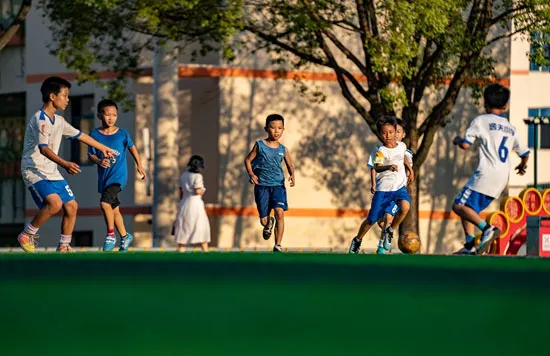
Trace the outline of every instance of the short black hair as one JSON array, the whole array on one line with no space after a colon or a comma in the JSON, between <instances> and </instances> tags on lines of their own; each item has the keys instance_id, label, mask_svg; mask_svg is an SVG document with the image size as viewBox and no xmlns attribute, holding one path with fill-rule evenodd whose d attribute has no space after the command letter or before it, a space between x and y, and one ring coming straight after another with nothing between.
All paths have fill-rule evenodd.
<instances>
[{"instance_id":1,"label":"short black hair","mask_svg":"<svg viewBox=\"0 0 550 356\"><path fill-rule=\"evenodd\" d=\"M284 127L284 118L282 115L276 114L271 114L267 116L266 120L265 127L268 127L271 122L276 121L282 121Z\"/></svg>"},{"instance_id":2,"label":"short black hair","mask_svg":"<svg viewBox=\"0 0 550 356\"><path fill-rule=\"evenodd\" d=\"M118 112L118 107L115 101L108 99L102 99L97 105L97 114L100 115L103 113L104 108L114 106L117 110Z\"/></svg>"},{"instance_id":3,"label":"short black hair","mask_svg":"<svg viewBox=\"0 0 550 356\"><path fill-rule=\"evenodd\" d=\"M50 100L50 94L58 95L60 91L64 88L70 89L71 87L70 82L60 77L54 76L47 78L42 84L40 89L42 96L42 100L44 104L48 103Z\"/></svg>"},{"instance_id":4,"label":"short black hair","mask_svg":"<svg viewBox=\"0 0 550 356\"><path fill-rule=\"evenodd\" d=\"M189 171L195 173L200 173L205 167L204 159L200 156L198 155L192 155L187 165Z\"/></svg>"},{"instance_id":5,"label":"short black hair","mask_svg":"<svg viewBox=\"0 0 550 356\"><path fill-rule=\"evenodd\" d=\"M510 90L502 85L494 83L490 85L485 88L484 93L484 101L486 106L492 109L500 109L506 106L509 101L510 97Z\"/></svg>"},{"instance_id":6,"label":"short black hair","mask_svg":"<svg viewBox=\"0 0 550 356\"><path fill-rule=\"evenodd\" d=\"M402 127L404 132L407 132L407 125L405 121L399 118L395 118L396 124L397 125Z\"/></svg>"},{"instance_id":7,"label":"short black hair","mask_svg":"<svg viewBox=\"0 0 550 356\"><path fill-rule=\"evenodd\" d=\"M377 130L380 134L383 126L388 124L393 126L396 130L397 122L397 118L392 116L383 116L379 119L378 119L376 123Z\"/></svg>"}]
</instances>

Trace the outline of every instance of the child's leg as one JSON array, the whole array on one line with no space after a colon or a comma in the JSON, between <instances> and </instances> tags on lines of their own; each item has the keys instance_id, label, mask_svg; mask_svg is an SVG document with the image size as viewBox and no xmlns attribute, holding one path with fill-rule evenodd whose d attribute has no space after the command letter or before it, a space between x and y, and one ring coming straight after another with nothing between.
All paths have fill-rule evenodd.
<instances>
[{"instance_id":1,"label":"child's leg","mask_svg":"<svg viewBox=\"0 0 550 356\"><path fill-rule=\"evenodd\" d=\"M127 231L126 231L122 215L120 212L119 206L117 206L117 207L113 209L114 220L114 224L119 233L121 237L123 237L127 235Z\"/></svg>"},{"instance_id":2,"label":"child's leg","mask_svg":"<svg viewBox=\"0 0 550 356\"><path fill-rule=\"evenodd\" d=\"M208 252L208 242L205 242L201 243L201 248L203 252Z\"/></svg>"},{"instance_id":3,"label":"child's leg","mask_svg":"<svg viewBox=\"0 0 550 356\"><path fill-rule=\"evenodd\" d=\"M273 211L275 211L275 217L276 221L275 230L275 243L276 245L280 245L282 241L284 232L285 225L284 224L284 210L281 208L277 208Z\"/></svg>"},{"instance_id":4,"label":"child's leg","mask_svg":"<svg viewBox=\"0 0 550 356\"><path fill-rule=\"evenodd\" d=\"M396 215L392 220L390 227L391 226L392 230L395 230L402 222L404 220L410 209L410 205L409 201L405 200L401 200L399 201L398 202L399 210Z\"/></svg>"},{"instance_id":5,"label":"child's leg","mask_svg":"<svg viewBox=\"0 0 550 356\"><path fill-rule=\"evenodd\" d=\"M270 188L272 187L268 187L256 185L254 187L254 194L261 225L264 227L263 232L263 239L268 240L272 233L274 225L274 219L270 216L271 210L269 206Z\"/></svg>"},{"instance_id":6,"label":"child's leg","mask_svg":"<svg viewBox=\"0 0 550 356\"><path fill-rule=\"evenodd\" d=\"M177 251L180 252L184 252L185 250L185 245L183 244L178 244L178 246Z\"/></svg>"},{"instance_id":7,"label":"child's leg","mask_svg":"<svg viewBox=\"0 0 550 356\"><path fill-rule=\"evenodd\" d=\"M358 240L362 240L365 235L370 229L374 224L368 221L368 218L364 220L363 221L360 226L358 231L356 237Z\"/></svg>"},{"instance_id":8,"label":"child's leg","mask_svg":"<svg viewBox=\"0 0 550 356\"><path fill-rule=\"evenodd\" d=\"M53 216L58 213L61 209L63 204L61 198L56 194L51 194L43 199L42 206L30 223L33 227L37 229Z\"/></svg>"},{"instance_id":9,"label":"child's leg","mask_svg":"<svg viewBox=\"0 0 550 356\"><path fill-rule=\"evenodd\" d=\"M114 212L110 203L101 202L100 205L105 221L108 232L114 231L115 225L115 217Z\"/></svg>"},{"instance_id":10,"label":"child's leg","mask_svg":"<svg viewBox=\"0 0 550 356\"><path fill-rule=\"evenodd\" d=\"M62 233L60 243L70 243L76 220L78 207L76 200L72 200L62 205L64 214L62 220L61 235Z\"/></svg>"}]
</instances>

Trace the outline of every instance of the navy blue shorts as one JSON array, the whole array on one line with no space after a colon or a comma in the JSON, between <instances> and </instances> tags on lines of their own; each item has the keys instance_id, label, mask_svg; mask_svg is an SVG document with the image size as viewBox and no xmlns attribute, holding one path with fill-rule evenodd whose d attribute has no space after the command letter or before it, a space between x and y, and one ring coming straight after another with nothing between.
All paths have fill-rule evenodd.
<instances>
[{"instance_id":1,"label":"navy blue shorts","mask_svg":"<svg viewBox=\"0 0 550 356\"><path fill-rule=\"evenodd\" d=\"M260 218L267 217L272 209L280 208L284 210L284 211L288 210L288 206L287 199L286 190L285 186L268 186L254 185L254 192L255 200L259 214Z\"/></svg>"},{"instance_id":2,"label":"navy blue shorts","mask_svg":"<svg viewBox=\"0 0 550 356\"><path fill-rule=\"evenodd\" d=\"M42 180L37 182L28 188L34 201L38 207L38 208L42 208L44 199L51 194L57 194L61 199L63 204L75 199L74 195L68 184L65 180L60 180L52 181L46 180Z\"/></svg>"},{"instance_id":3,"label":"navy blue shorts","mask_svg":"<svg viewBox=\"0 0 550 356\"><path fill-rule=\"evenodd\" d=\"M456 197L454 203L458 205L464 205L469 207L472 209L478 214L489 206L494 199L494 198L478 192L471 190L470 188L464 187L460 193Z\"/></svg>"},{"instance_id":4,"label":"navy blue shorts","mask_svg":"<svg viewBox=\"0 0 550 356\"><path fill-rule=\"evenodd\" d=\"M398 203L403 200L410 202L410 197L406 188L404 187L396 191L376 191L372 199L371 208L367 217L367 223L373 224L383 217L386 212L395 215L398 210Z\"/></svg>"}]
</instances>

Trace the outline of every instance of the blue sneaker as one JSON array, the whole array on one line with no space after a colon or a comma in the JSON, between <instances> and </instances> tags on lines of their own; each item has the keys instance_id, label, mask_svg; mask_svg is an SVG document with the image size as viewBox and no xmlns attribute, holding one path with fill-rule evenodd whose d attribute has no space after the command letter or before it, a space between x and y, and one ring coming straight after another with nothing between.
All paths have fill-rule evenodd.
<instances>
[{"instance_id":1,"label":"blue sneaker","mask_svg":"<svg viewBox=\"0 0 550 356\"><path fill-rule=\"evenodd\" d=\"M103 246L103 251L112 251L114 248L116 244L116 237L114 236L106 236Z\"/></svg>"},{"instance_id":2,"label":"blue sneaker","mask_svg":"<svg viewBox=\"0 0 550 356\"><path fill-rule=\"evenodd\" d=\"M130 246L134 239L132 234L128 233L125 237L121 237L120 248L119 246L119 251L122 252L128 251L129 246Z\"/></svg>"},{"instance_id":3,"label":"blue sneaker","mask_svg":"<svg viewBox=\"0 0 550 356\"><path fill-rule=\"evenodd\" d=\"M383 246L386 251L391 252L392 247L393 231L392 231L388 228L387 228L383 231L382 235L383 241Z\"/></svg>"}]
</instances>

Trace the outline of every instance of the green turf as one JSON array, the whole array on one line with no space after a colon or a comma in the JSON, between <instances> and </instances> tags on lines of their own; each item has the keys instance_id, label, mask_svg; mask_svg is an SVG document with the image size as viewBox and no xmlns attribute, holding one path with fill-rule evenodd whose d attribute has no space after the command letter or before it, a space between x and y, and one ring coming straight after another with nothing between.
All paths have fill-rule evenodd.
<instances>
[{"instance_id":1,"label":"green turf","mask_svg":"<svg viewBox=\"0 0 550 356\"><path fill-rule=\"evenodd\" d=\"M550 260L496 257L373 255L222 253L213 254L137 253L120 254L82 253L70 255L48 254L25 255L0 254L0 355L336 355L359 354L386 355L521 355L545 354L547 329L550 319Z\"/></svg>"}]
</instances>

